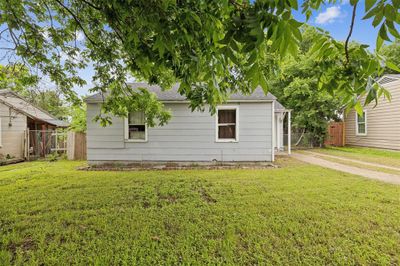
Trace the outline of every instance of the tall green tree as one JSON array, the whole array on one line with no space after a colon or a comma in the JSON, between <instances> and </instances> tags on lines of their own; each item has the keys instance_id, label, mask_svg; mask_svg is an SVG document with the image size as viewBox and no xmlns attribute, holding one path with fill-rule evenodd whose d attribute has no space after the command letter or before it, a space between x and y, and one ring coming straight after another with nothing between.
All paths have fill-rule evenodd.
<instances>
[{"instance_id":1,"label":"tall green tree","mask_svg":"<svg viewBox=\"0 0 400 266\"><path fill-rule=\"evenodd\" d=\"M386 45L383 46L381 52L385 59L393 63L398 66L400 66L400 40L396 40L396 41L390 44ZM390 74L398 74L398 72L390 68L386 68L385 71L385 73Z\"/></svg>"},{"instance_id":2,"label":"tall green tree","mask_svg":"<svg viewBox=\"0 0 400 266\"><path fill-rule=\"evenodd\" d=\"M47 111L51 114L60 119L65 120L68 118L69 113L68 106L69 104L63 99L63 95L58 91L54 89L54 90L43 88L41 83L40 85L40 78L36 75L32 74L26 66L19 64L15 65L0 65L0 89L7 89L15 92L37 106Z\"/></svg>"},{"instance_id":3,"label":"tall green tree","mask_svg":"<svg viewBox=\"0 0 400 266\"><path fill-rule=\"evenodd\" d=\"M38 77L30 73L29 69L23 65L19 64L12 65L0 65L0 89L9 89L14 91L22 95L22 96L26 96L27 88L36 85L38 82Z\"/></svg>"},{"instance_id":4,"label":"tall green tree","mask_svg":"<svg viewBox=\"0 0 400 266\"><path fill-rule=\"evenodd\" d=\"M314 10L319 10L324 4L339 2L335 0L304 0L300 8L298 0L218 0L188 0L184 1L170 0L151 1L147 0L126 1L122 0L2 0L0 4L0 31L10 43L4 48L15 53L17 59L40 70L42 74L47 75L56 83L67 99L76 100L76 95L72 89L75 84L81 85L85 82L79 76L79 70L92 61L95 69L93 92L109 92L103 106L103 113L97 118L105 123L109 120L107 113L126 116L133 109L145 109L147 122L151 127L157 120L161 125L171 117L155 97L151 97L143 90L133 90L125 83L129 75L162 86L167 89L175 82L180 82L179 92L190 100L190 107L202 109L207 103L214 111L216 105L226 100L232 92L250 93L260 84L266 92L269 88L260 68L269 52L276 53L281 60L289 54L296 55L302 36L300 29L302 24L293 17L292 12L299 9L309 18ZM319 82L325 90L339 91L347 95L349 102L355 106L359 95L367 95L366 102L376 99L382 89L375 83L375 78L382 74L384 67L379 56L367 56L357 64L351 64L353 58L367 55L367 46L349 47L359 0L351 0L352 11L352 21L346 43L335 41L324 31L315 35L313 51L317 59L336 60L341 59L343 67L340 72L333 72L326 66L326 74ZM372 19L373 26L380 28L377 38L377 49L392 37L400 38L396 28L400 21L399 11L400 1L382 0L365 1L364 19ZM390 67L397 70L395 64L385 64Z\"/></svg>"},{"instance_id":5,"label":"tall green tree","mask_svg":"<svg viewBox=\"0 0 400 266\"><path fill-rule=\"evenodd\" d=\"M86 114L86 106L82 105L83 106L73 106L70 111L71 111L71 120L69 128L71 131L78 132L86 132L87 127Z\"/></svg>"},{"instance_id":6,"label":"tall green tree","mask_svg":"<svg viewBox=\"0 0 400 266\"><path fill-rule=\"evenodd\" d=\"M324 89L319 87L319 79L323 77L326 67L320 67L321 62L315 59L311 52L313 45L313 35L318 34L317 29L311 27L303 27L303 39L299 46L299 54L295 57L288 57L278 65L278 62L273 63L266 61L264 70L270 83L271 91L286 108L292 109L292 119L293 127L308 137L311 144L317 146L323 144L326 134L328 121L333 120L337 120L345 104L345 97L341 97L340 93L336 91L329 92ZM340 72L342 67L340 60L324 60L322 64L330 64L329 69ZM277 60L270 56L271 60ZM277 66L271 69L271 65Z\"/></svg>"},{"instance_id":7,"label":"tall green tree","mask_svg":"<svg viewBox=\"0 0 400 266\"><path fill-rule=\"evenodd\" d=\"M58 91L54 90L46 89L37 90L31 89L33 90L28 90L27 94L27 98L30 102L44 110L48 112L57 118L63 120L67 120L70 115L70 104L65 101Z\"/></svg>"}]
</instances>

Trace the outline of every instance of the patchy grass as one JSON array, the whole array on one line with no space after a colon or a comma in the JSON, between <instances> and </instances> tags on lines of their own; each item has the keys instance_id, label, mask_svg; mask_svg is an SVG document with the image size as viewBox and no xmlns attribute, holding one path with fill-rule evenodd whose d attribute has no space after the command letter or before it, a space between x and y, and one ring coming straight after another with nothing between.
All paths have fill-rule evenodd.
<instances>
[{"instance_id":1,"label":"patchy grass","mask_svg":"<svg viewBox=\"0 0 400 266\"><path fill-rule=\"evenodd\" d=\"M321 149L313 149L312 152L319 152L332 155L348 158L360 160L367 162L377 163L390 166L400 167L400 152L398 151L378 149L373 148L357 147L329 147Z\"/></svg>"},{"instance_id":2,"label":"patchy grass","mask_svg":"<svg viewBox=\"0 0 400 266\"><path fill-rule=\"evenodd\" d=\"M81 162L36 162L0 167L0 265L15 264L121 264L134 265L163 264L360 264L389 264L396 265L400 263L400 187L285 159L278 162L284 167L276 169L256 170L137 171L133 172L88 172L74 170Z\"/></svg>"}]
</instances>

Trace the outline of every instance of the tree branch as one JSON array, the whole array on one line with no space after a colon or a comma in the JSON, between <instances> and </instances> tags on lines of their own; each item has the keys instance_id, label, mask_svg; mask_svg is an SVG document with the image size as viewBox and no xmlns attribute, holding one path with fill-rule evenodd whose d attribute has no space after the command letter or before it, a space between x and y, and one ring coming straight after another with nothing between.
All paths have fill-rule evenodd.
<instances>
[{"instance_id":1,"label":"tree branch","mask_svg":"<svg viewBox=\"0 0 400 266\"><path fill-rule=\"evenodd\" d=\"M94 5L94 4L85 0L80 0L83 2L93 8L99 11L103 10L102 9L102 8L99 7Z\"/></svg>"},{"instance_id":2,"label":"tree branch","mask_svg":"<svg viewBox=\"0 0 400 266\"><path fill-rule=\"evenodd\" d=\"M353 7L352 17L351 20L350 29L347 37L345 43L345 48L344 46L345 51L346 61L346 65L348 65L350 60L349 59L349 54L348 47L351 36L353 31L355 18L356 15L356 11L358 2L356 2Z\"/></svg>"},{"instance_id":3,"label":"tree branch","mask_svg":"<svg viewBox=\"0 0 400 266\"><path fill-rule=\"evenodd\" d=\"M58 4L62 6L73 18L79 27L83 32L86 37L92 44L92 45L96 46L98 44L94 41L93 41L87 33L85 29L78 18L77 17L70 9L61 2L59 0L55 0Z\"/></svg>"}]
</instances>

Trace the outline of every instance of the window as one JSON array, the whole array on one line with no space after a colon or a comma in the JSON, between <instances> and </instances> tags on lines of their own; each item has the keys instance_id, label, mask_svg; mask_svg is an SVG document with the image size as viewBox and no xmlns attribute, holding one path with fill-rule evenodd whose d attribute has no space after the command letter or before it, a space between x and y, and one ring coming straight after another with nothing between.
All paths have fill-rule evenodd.
<instances>
[{"instance_id":1,"label":"window","mask_svg":"<svg viewBox=\"0 0 400 266\"><path fill-rule=\"evenodd\" d=\"M357 135L367 135L367 115L366 111L363 111L363 115L362 116L360 115L356 112L356 131Z\"/></svg>"},{"instance_id":2,"label":"window","mask_svg":"<svg viewBox=\"0 0 400 266\"><path fill-rule=\"evenodd\" d=\"M238 141L238 107L219 107L217 110L216 120L217 118L216 135L216 142L234 142Z\"/></svg>"},{"instance_id":3,"label":"window","mask_svg":"<svg viewBox=\"0 0 400 266\"><path fill-rule=\"evenodd\" d=\"M125 139L129 141L132 141L143 142L147 141L147 126L145 122L145 117L143 112L130 112L128 116L125 123L126 127L125 132Z\"/></svg>"}]
</instances>

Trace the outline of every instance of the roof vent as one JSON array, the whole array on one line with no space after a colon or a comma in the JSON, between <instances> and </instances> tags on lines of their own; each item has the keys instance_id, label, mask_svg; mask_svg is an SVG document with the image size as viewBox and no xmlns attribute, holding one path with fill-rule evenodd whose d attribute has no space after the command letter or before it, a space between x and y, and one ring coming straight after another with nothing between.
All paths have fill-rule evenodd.
<instances>
[{"instance_id":1,"label":"roof vent","mask_svg":"<svg viewBox=\"0 0 400 266\"><path fill-rule=\"evenodd\" d=\"M398 79L398 78L386 76L382 77L379 81L378 80L379 84L383 85L391 82L399 80Z\"/></svg>"}]
</instances>

